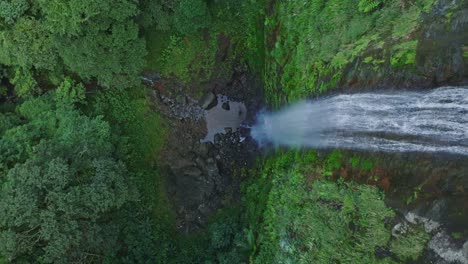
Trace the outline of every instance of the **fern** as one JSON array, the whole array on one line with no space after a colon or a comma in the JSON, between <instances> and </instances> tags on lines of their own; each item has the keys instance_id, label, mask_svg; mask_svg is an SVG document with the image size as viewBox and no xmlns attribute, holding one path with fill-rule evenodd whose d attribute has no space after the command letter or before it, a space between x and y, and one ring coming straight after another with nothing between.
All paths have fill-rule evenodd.
<instances>
[{"instance_id":1,"label":"fern","mask_svg":"<svg viewBox=\"0 0 468 264\"><path fill-rule=\"evenodd\" d=\"M358 9L360 12L367 13L373 11L378 7L382 5L385 1L386 0L360 0L358 4Z\"/></svg>"}]
</instances>

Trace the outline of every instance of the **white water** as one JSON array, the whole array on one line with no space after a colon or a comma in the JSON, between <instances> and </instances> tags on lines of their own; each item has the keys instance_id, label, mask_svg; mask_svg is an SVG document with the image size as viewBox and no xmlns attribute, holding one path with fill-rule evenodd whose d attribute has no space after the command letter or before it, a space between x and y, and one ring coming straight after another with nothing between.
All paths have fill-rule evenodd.
<instances>
[{"instance_id":1,"label":"white water","mask_svg":"<svg viewBox=\"0 0 468 264\"><path fill-rule=\"evenodd\" d=\"M259 114L257 123L252 128L251 135L261 145L270 143L277 146L324 148L340 148L363 149L396 152L443 152L468 155L468 88L444 87L427 92L366 93L347 95L340 95L316 101L304 101L276 112Z\"/></svg>"}]
</instances>

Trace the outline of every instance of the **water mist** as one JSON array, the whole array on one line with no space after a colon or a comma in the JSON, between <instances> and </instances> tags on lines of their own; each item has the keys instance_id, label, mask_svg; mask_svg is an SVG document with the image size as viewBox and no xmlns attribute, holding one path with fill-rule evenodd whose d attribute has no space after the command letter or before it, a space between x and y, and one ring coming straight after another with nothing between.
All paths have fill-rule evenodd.
<instances>
[{"instance_id":1,"label":"water mist","mask_svg":"<svg viewBox=\"0 0 468 264\"><path fill-rule=\"evenodd\" d=\"M322 148L339 148L362 149L388 151L445 152L457 154L468 155L468 88L443 87L427 92L368 93L341 95L314 101L303 101L273 113L260 113L257 118L257 122L252 128L251 132L252 136L260 145L269 144L280 146Z\"/></svg>"}]
</instances>

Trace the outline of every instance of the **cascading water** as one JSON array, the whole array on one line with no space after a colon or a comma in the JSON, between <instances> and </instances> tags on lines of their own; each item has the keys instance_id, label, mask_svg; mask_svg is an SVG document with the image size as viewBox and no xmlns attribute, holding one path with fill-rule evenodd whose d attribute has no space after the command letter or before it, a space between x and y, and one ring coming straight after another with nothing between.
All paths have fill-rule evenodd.
<instances>
[{"instance_id":1,"label":"cascading water","mask_svg":"<svg viewBox=\"0 0 468 264\"><path fill-rule=\"evenodd\" d=\"M257 123L252 127L251 135L260 145L267 144L296 147L370 149L368 150L419 152L445 152L457 154L468 155L468 88L450 87L443 87L427 92L369 93L341 95L315 101L304 101L274 113L259 113Z\"/></svg>"}]
</instances>

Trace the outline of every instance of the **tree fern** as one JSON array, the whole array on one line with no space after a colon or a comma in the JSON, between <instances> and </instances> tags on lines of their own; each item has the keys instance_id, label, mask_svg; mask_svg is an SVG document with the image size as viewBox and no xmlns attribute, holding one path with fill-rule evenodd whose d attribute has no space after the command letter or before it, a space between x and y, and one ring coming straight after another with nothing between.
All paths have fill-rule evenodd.
<instances>
[{"instance_id":1,"label":"tree fern","mask_svg":"<svg viewBox=\"0 0 468 264\"><path fill-rule=\"evenodd\" d=\"M369 12L373 11L378 7L382 5L385 1L386 0L360 0L358 4L358 8L360 12L368 13Z\"/></svg>"}]
</instances>

